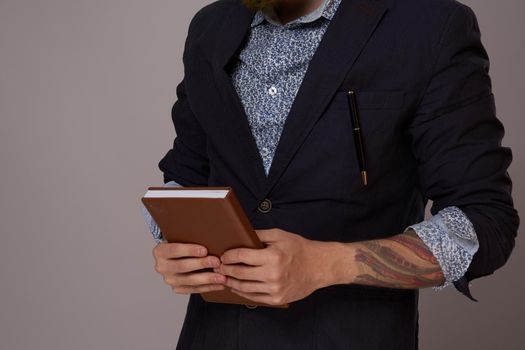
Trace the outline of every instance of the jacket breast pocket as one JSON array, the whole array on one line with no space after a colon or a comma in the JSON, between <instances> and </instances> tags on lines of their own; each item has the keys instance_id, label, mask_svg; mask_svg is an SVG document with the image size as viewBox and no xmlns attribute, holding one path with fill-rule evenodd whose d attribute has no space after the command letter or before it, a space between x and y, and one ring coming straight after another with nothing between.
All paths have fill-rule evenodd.
<instances>
[{"instance_id":1,"label":"jacket breast pocket","mask_svg":"<svg viewBox=\"0 0 525 350\"><path fill-rule=\"evenodd\" d=\"M327 150L324 154L329 155L331 160L336 159L340 166L345 165L345 171L339 173L352 179L361 179L358 157L363 157L365 161L365 169L367 170L368 184L372 186L379 177L383 176L380 169L399 158L403 146L401 129L405 107L405 91L399 90L355 90L356 108L358 113L360 130L360 142L357 141L352 120L352 110L347 91L338 90L332 100L318 124L319 139L330 137L331 152ZM316 147L317 152L323 151L323 147ZM316 143L326 145L328 141Z\"/></svg>"}]
</instances>

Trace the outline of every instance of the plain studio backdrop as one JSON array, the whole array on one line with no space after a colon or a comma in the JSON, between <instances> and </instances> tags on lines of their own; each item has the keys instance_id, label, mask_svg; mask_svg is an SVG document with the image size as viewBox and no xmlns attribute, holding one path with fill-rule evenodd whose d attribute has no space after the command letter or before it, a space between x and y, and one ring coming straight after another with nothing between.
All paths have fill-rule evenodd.
<instances>
[{"instance_id":1,"label":"plain studio backdrop","mask_svg":"<svg viewBox=\"0 0 525 350\"><path fill-rule=\"evenodd\" d=\"M182 77L182 50L189 22L196 11L211 1L123 0L0 0L0 349L76 349L174 349L186 310L187 296L173 293L154 270L153 241L140 214L139 201L147 186L162 184L162 175L156 164L171 146L175 135L170 113L175 98L175 87ZM493 275L472 282L472 293L480 302L472 302L452 288L439 292L428 289L422 290L420 301L420 349L522 349L525 339L523 326L525 282L522 268L525 262L523 239L519 233L516 247L508 263ZM519 214L525 214L524 110L525 54L523 17L525 8L523 0L464 0L478 15L483 41L491 59L491 71L498 115L507 130L502 144L512 147L514 159L509 171L514 183L513 194Z\"/></svg>"}]
</instances>

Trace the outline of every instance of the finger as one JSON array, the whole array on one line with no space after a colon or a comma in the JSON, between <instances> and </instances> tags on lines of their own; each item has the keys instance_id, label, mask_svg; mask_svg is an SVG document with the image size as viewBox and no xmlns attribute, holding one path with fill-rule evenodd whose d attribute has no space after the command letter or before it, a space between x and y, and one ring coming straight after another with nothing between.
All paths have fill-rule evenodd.
<instances>
[{"instance_id":1,"label":"finger","mask_svg":"<svg viewBox=\"0 0 525 350\"><path fill-rule=\"evenodd\" d=\"M265 279L264 268L259 266L248 266L237 264L230 265L222 264L219 268L219 273L236 278L237 279L241 280L264 281Z\"/></svg>"},{"instance_id":2,"label":"finger","mask_svg":"<svg viewBox=\"0 0 525 350\"><path fill-rule=\"evenodd\" d=\"M250 265L256 266L265 264L267 261L267 251L263 248L264 249L242 248L233 248L235 249L230 249L224 252L220 258L224 264L229 264L244 263Z\"/></svg>"},{"instance_id":3,"label":"finger","mask_svg":"<svg viewBox=\"0 0 525 350\"><path fill-rule=\"evenodd\" d=\"M193 273L176 275L176 280L178 285L187 285L191 286L207 284L222 284L226 281L226 277L222 274L211 272L199 272L197 273Z\"/></svg>"},{"instance_id":4,"label":"finger","mask_svg":"<svg viewBox=\"0 0 525 350\"><path fill-rule=\"evenodd\" d=\"M220 262L219 258L215 256L210 255L205 257L199 258L186 258L170 259L166 259L159 263L161 266L161 272L170 274L190 272L206 268L216 268L220 266Z\"/></svg>"},{"instance_id":5,"label":"finger","mask_svg":"<svg viewBox=\"0 0 525 350\"><path fill-rule=\"evenodd\" d=\"M156 248L158 248L159 256L160 257L168 259L170 258L191 257L200 257L207 256L208 252L205 246L200 245L191 243L179 243L181 242L165 243L164 242L159 244Z\"/></svg>"},{"instance_id":6,"label":"finger","mask_svg":"<svg viewBox=\"0 0 525 350\"><path fill-rule=\"evenodd\" d=\"M217 290L221 290L225 289L225 286L221 284L206 284L208 285L190 286L182 286L172 287L172 290L177 293L183 294L196 293L200 293Z\"/></svg>"},{"instance_id":7,"label":"finger","mask_svg":"<svg viewBox=\"0 0 525 350\"><path fill-rule=\"evenodd\" d=\"M256 281L251 281L239 280L235 278L228 276L225 285L245 293L270 293L269 287L267 283Z\"/></svg>"}]
</instances>

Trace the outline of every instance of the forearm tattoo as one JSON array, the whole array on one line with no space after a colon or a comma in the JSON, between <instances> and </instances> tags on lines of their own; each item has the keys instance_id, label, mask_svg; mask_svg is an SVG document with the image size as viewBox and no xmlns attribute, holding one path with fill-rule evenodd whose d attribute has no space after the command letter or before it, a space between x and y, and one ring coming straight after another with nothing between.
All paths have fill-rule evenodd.
<instances>
[{"instance_id":1,"label":"forearm tattoo","mask_svg":"<svg viewBox=\"0 0 525 350\"><path fill-rule=\"evenodd\" d=\"M407 232L385 239L357 242L355 258L357 273L354 283L380 286L394 288L420 288L438 285L444 282L444 275L436 259L424 243L412 229Z\"/></svg>"}]
</instances>

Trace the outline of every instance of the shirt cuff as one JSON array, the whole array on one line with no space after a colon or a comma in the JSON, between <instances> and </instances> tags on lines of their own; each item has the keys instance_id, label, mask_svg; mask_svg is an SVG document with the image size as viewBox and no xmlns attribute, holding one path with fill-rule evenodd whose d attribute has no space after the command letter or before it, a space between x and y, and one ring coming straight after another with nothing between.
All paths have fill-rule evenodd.
<instances>
[{"instance_id":1,"label":"shirt cuff","mask_svg":"<svg viewBox=\"0 0 525 350\"><path fill-rule=\"evenodd\" d=\"M473 226L465 213L455 206L450 206L441 210L430 218L419 223L408 226L404 232L412 228L416 233L427 246L436 258L443 272L445 279L444 283L439 286L431 287L436 291L441 290L453 284L457 289L472 300L477 301L470 293L468 280L466 279L465 274L471 262L474 255L480 246Z\"/></svg>"},{"instance_id":2,"label":"shirt cuff","mask_svg":"<svg viewBox=\"0 0 525 350\"><path fill-rule=\"evenodd\" d=\"M158 226L151 215L142 202L140 202L141 209L142 215L152 235L154 240L157 244L161 243L165 241L160 230ZM181 187L183 186L174 181L169 181L162 186L165 187Z\"/></svg>"}]
</instances>

